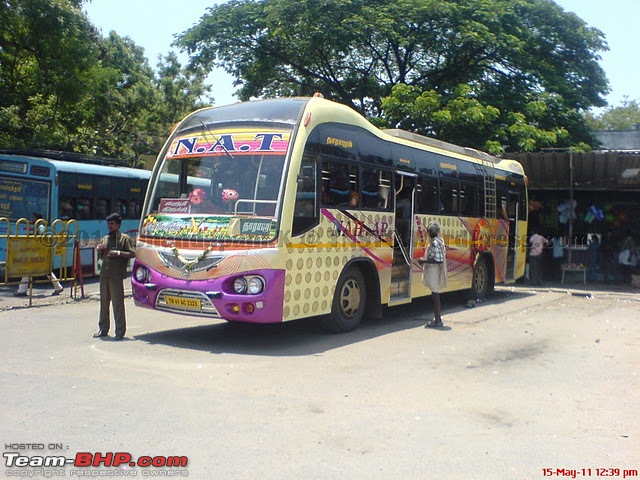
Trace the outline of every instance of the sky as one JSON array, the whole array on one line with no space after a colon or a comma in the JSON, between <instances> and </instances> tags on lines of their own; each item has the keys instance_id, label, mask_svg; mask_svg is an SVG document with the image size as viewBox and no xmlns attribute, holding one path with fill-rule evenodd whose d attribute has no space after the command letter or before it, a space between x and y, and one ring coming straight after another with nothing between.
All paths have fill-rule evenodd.
<instances>
[{"instance_id":1,"label":"sky","mask_svg":"<svg viewBox=\"0 0 640 480\"><path fill-rule=\"evenodd\" d=\"M139 46L143 47L151 66L155 68L160 54L164 55L173 49L183 64L187 62L187 56L171 46L174 36L183 32L199 22L201 18L215 2L211 0L92 0L84 8L93 24L101 29L104 37L113 29L121 36L128 36ZM640 101L640 56L638 52L638 20L640 16L640 0L555 0L564 10L574 12L590 26L597 28L604 33L610 50L602 53L600 64L607 76L611 90L606 99L611 107L620 106L624 99ZM232 77L220 70L211 74L208 79L213 88L211 92L217 106L236 102Z\"/></svg>"}]
</instances>

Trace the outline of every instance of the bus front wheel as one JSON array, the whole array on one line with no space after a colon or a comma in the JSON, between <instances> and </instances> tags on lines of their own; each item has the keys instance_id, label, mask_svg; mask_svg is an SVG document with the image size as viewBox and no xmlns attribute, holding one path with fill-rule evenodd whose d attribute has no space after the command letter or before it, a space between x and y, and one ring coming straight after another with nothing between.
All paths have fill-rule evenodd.
<instances>
[{"instance_id":1,"label":"bus front wheel","mask_svg":"<svg viewBox=\"0 0 640 480\"><path fill-rule=\"evenodd\" d=\"M366 303L366 290L364 278L359 269L352 267L344 271L339 279L334 295L331 314L323 319L323 325L326 330L335 333L344 333L355 329L360 323L363 317Z\"/></svg>"}]
</instances>

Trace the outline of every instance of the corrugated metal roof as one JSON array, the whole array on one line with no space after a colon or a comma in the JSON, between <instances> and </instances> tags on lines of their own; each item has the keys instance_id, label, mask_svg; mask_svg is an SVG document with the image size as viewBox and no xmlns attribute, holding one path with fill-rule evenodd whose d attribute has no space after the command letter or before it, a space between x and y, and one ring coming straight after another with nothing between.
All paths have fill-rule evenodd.
<instances>
[{"instance_id":1,"label":"corrugated metal roof","mask_svg":"<svg viewBox=\"0 0 640 480\"><path fill-rule=\"evenodd\" d=\"M574 173L574 190L640 190L640 153L604 152L574 153L570 156L570 152L537 152L520 154L506 154L502 157L516 160L522 165L529 180L529 189L548 190L568 189L570 180L570 158L572 157Z\"/></svg>"}]
</instances>

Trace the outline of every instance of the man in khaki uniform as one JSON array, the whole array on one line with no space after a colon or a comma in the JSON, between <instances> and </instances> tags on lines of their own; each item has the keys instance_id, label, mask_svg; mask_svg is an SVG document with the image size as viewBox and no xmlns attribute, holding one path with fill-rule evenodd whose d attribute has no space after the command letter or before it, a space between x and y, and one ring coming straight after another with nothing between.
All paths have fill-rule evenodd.
<instances>
[{"instance_id":1,"label":"man in khaki uniform","mask_svg":"<svg viewBox=\"0 0 640 480\"><path fill-rule=\"evenodd\" d=\"M127 235L119 231L121 224L120 214L114 213L106 217L109 234L105 236L97 246L98 256L103 261L100 276L100 302L99 331L92 337L97 338L107 336L110 328L110 302L113 306L115 325L115 340L123 340L126 330L126 322L124 300L124 280L127 275L127 266L129 259L135 257L135 250L132 239Z\"/></svg>"}]
</instances>

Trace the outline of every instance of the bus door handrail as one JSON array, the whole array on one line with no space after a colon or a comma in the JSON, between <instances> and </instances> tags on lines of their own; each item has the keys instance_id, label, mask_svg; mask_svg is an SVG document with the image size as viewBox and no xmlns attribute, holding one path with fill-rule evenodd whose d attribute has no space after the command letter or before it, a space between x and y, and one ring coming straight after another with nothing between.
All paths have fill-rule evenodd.
<instances>
[{"instance_id":1,"label":"bus door handrail","mask_svg":"<svg viewBox=\"0 0 640 480\"><path fill-rule=\"evenodd\" d=\"M413 264L409 259L404 245L397 231L397 230L394 229L393 234L396 240L403 257L405 261L408 266L412 266Z\"/></svg>"}]
</instances>

